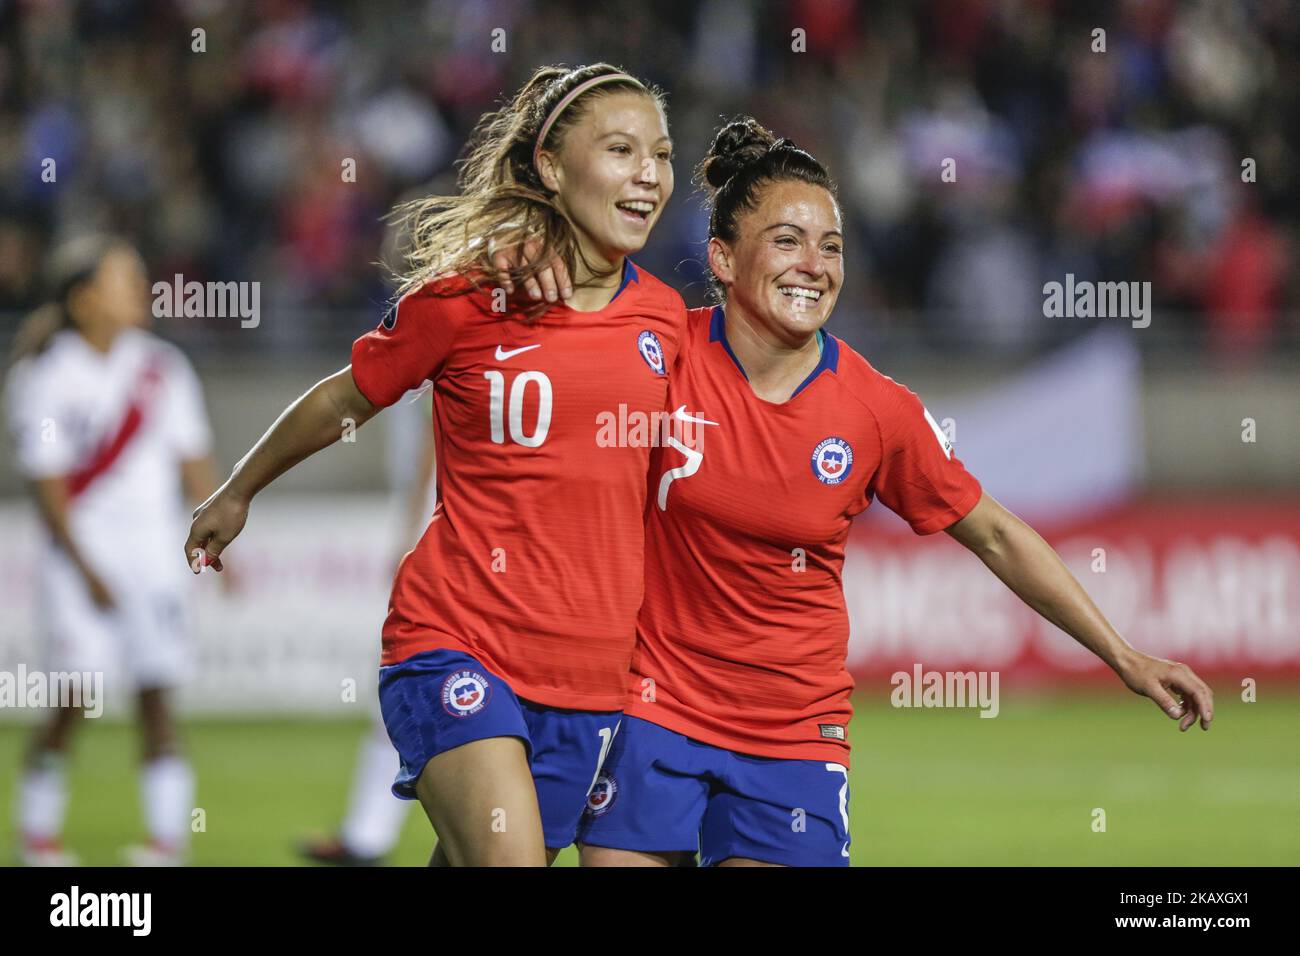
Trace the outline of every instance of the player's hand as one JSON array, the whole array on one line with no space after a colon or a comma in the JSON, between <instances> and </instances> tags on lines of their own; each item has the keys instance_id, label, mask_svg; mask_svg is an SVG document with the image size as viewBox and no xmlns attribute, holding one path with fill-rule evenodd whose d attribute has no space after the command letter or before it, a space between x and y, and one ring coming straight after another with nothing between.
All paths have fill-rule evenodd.
<instances>
[{"instance_id":1,"label":"player's hand","mask_svg":"<svg viewBox=\"0 0 1300 956\"><path fill-rule=\"evenodd\" d=\"M100 576L88 567L83 569L83 577L93 602L100 610L109 611L116 607L116 602L110 590Z\"/></svg>"},{"instance_id":2,"label":"player's hand","mask_svg":"<svg viewBox=\"0 0 1300 956\"><path fill-rule=\"evenodd\" d=\"M548 264L535 275L525 279L524 284L529 297L539 301L544 297L549 303L561 298L567 301L572 295L572 284L563 260L557 256L553 256ZM497 281L508 294L514 294L514 284L510 277L511 272L531 265L540 253L541 243L537 240L530 240L519 246L494 252L490 257L497 270Z\"/></svg>"},{"instance_id":3,"label":"player's hand","mask_svg":"<svg viewBox=\"0 0 1300 956\"><path fill-rule=\"evenodd\" d=\"M1209 730L1213 714L1213 692L1187 665L1138 653L1132 660L1119 669L1119 675L1128 687L1136 693L1151 698L1170 718L1178 719L1180 732L1188 730L1199 717L1203 730Z\"/></svg>"},{"instance_id":4,"label":"player's hand","mask_svg":"<svg viewBox=\"0 0 1300 956\"><path fill-rule=\"evenodd\" d=\"M206 565L219 572L224 569L219 555L242 530L247 520L249 503L230 493L224 487L216 492L194 512L193 519L185 547L186 561L193 573L199 574Z\"/></svg>"}]
</instances>

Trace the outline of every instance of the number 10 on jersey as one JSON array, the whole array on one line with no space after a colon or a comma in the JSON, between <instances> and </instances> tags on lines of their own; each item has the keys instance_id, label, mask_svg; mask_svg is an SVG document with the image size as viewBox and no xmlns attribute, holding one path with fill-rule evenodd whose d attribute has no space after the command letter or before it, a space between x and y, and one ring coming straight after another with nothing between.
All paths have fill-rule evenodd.
<instances>
[{"instance_id":1,"label":"number 10 on jersey","mask_svg":"<svg viewBox=\"0 0 1300 956\"><path fill-rule=\"evenodd\" d=\"M518 374L510 384L509 409L509 431L512 442L528 447L538 447L546 440L551 420L553 399L551 382L545 373L538 371L526 371ZM505 443L505 403L506 383L505 374L498 370L490 370L483 373L490 383L490 416L491 440L499 445ZM538 388L537 417L530 436L524 432L522 420L525 393L530 383L536 383Z\"/></svg>"}]
</instances>

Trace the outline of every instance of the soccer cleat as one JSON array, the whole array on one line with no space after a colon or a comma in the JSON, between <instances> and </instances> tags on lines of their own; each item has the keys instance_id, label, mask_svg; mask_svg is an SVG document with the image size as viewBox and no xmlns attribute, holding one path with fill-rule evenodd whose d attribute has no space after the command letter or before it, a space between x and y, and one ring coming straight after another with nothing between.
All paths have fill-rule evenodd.
<instances>
[{"instance_id":1,"label":"soccer cleat","mask_svg":"<svg viewBox=\"0 0 1300 956\"><path fill-rule=\"evenodd\" d=\"M298 851L301 856L313 862L341 866L352 866L363 867L380 865L383 858L376 856L365 856L355 853L337 837L316 837L299 844Z\"/></svg>"},{"instance_id":2,"label":"soccer cleat","mask_svg":"<svg viewBox=\"0 0 1300 956\"><path fill-rule=\"evenodd\" d=\"M137 867L175 867L184 865L184 854L175 848L155 840L147 844L133 845L122 848L122 857L128 866Z\"/></svg>"},{"instance_id":3,"label":"soccer cleat","mask_svg":"<svg viewBox=\"0 0 1300 956\"><path fill-rule=\"evenodd\" d=\"M56 838L24 838L19 856L23 865L33 867L68 867L80 865L76 855L64 849Z\"/></svg>"}]
</instances>

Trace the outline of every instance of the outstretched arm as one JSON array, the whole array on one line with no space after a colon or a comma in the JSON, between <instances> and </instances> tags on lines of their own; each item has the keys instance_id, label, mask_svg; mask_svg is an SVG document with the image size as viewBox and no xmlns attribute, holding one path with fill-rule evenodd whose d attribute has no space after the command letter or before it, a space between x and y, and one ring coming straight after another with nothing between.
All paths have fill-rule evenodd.
<instances>
[{"instance_id":1,"label":"outstretched arm","mask_svg":"<svg viewBox=\"0 0 1300 956\"><path fill-rule=\"evenodd\" d=\"M378 410L358 389L349 366L318 383L288 407L236 466L227 481L196 510L185 547L186 561L197 575L205 564L222 571L221 552L243 529L252 498L277 477L314 453L340 439L346 421L351 420L357 428L374 416Z\"/></svg>"},{"instance_id":2,"label":"outstretched arm","mask_svg":"<svg viewBox=\"0 0 1300 956\"><path fill-rule=\"evenodd\" d=\"M1028 525L985 493L971 512L947 529L947 533L977 555L1007 586L1039 614L1078 641L1111 667L1132 691L1155 701L1171 718L1179 719L1180 731L1188 730L1200 716L1202 729L1208 730L1212 719L1213 693L1187 665L1145 655L1128 644L1113 628L1053 548Z\"/></svg>"}]
</instances>

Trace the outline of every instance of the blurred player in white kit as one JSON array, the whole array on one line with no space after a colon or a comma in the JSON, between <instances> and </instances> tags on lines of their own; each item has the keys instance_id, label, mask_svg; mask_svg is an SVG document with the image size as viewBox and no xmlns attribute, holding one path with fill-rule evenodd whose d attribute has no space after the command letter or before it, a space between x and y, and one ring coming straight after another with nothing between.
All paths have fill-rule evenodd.
<instances>
[{"instance_id":1,"label":"blurred player in white kit","mask_svg":"<svg viewBox=\"0 0 1300 956\"><path fill-rule=\"evenodd\" d=\"M121 699L124 676L134 687L142 741L139 783L148 842L124 849L126 862L136 865L175 865L185 861L195 781L179 745L169 694L190 673L192 660L181 590L187 575L174 559L175 541L183 537L188 511L184 500L204 501L217 486L209 427L198 377L180 350L145 329L152 315L144 261L130 244L116 237L82 236L55 250L49 267L50 302L31 316L19 332L4 398L16 464L32 491L45 531L39 565L38 662L32 665L49 671L103 672L106 698ZM67 801L66 766L72 736L82 715L80 707L54 707L33 732L15 800L22 861L30 865L69 865L76 861L59 843Z\"/></svg>"}]
</instances>

